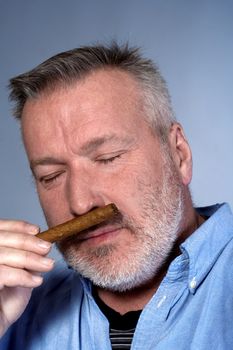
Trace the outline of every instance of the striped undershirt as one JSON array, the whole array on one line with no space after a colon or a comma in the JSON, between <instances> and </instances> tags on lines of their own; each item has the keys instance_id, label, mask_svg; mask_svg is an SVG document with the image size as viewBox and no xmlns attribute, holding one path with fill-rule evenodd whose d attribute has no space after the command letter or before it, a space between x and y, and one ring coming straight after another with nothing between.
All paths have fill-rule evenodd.
<instances>
[{"instance_id":1,"label":"striped undershirt","mask_svg":"<svg viewBox=\"0 0 233 350\"><path fill-rule=\"evenodd\" d=\"M109 307L98 297L97 293L94 292L93 295L97 304L101 310L108 320L110 325L109 334L112 347L113 350L130 350L131 345L134 333L141 311L141 310L136 311L132 311L122 315Z\"/></svg>"},{"instance_id":2,"label":"striped undershirt","mask_svg":"<svg viewBox=\"0 0 233 350\"><path fill-rule=\"evenodd\" d=\"M112 348L112 349L116 350L121 349L130 349L134 333L135 329L135 328L128 330L118 330L110 328L110 337Z\"/></svg>"}]
</instances>

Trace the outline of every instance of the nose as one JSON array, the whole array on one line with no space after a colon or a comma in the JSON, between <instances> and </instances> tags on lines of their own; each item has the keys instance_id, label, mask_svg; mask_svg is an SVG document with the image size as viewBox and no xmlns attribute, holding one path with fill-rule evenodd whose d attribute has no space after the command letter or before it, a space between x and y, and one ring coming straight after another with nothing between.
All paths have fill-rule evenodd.
<instances>
[{"instance_id":1,"label":"nose","mask_svg":"<svg viewBox=\"0 0 233 350\"><path fill-rule=\"evenodd\" d=\"M104 206L106 204L103 197L101 193L100 186L99 187L96 180L86 172L78 173L80 174L75 173L69 176L67 187L67 200L69 204L69 210L72 216L78 216L86 213L96 207Z\"/></svg>"}]
</instances>

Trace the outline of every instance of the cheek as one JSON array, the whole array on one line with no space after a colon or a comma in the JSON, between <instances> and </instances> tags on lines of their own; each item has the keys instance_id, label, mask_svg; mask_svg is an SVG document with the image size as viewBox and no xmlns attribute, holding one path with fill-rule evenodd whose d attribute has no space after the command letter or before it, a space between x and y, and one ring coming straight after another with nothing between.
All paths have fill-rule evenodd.
<instances>
[{"instance_id":1,"label":"cheek","mask_svg":"<svg viewBox=\"0 0 233 350\"><path fill-rule=\"evenodd\" d=\"M52 191L42 191L38 190L39 201L48 225L50 227L57 225L69 219L70 218L68 212L64 194L64 192L60 190Z\"/></svg>"},{"instance_id":2,"label":"cheek","mask_svg":"<svg viewBox=\"0 0 233 350\"><path fill-rule=\"evenodd\" d=\"M110 201L114 202L122 213L133 217L137 217L141 209L142 202L148 190L157 187L156 181L154 176L152 176L152 170L147 168L139 169L137 166L137 169L130 169L130 171L124 171L105 180L105 184L103 188L105 189L106 195Z\"/></svg>"}]
</instances>

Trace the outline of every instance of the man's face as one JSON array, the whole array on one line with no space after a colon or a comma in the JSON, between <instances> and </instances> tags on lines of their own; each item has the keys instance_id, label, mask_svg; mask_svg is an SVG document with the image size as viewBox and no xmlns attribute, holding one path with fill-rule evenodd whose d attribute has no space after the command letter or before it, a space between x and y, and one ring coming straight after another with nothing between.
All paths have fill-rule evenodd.
<instances>
[{"instance_id":1,"label":"man's face","mask_svg":"<svg viewBox=\"0 0 233 350\"><path fill-rule=\"evenodd\" d=\"M113 290L125 290L146 282L151 279L169 254L177 235L182 214L182 187L179 175L173 162L163 149L159 140L152 132L145 119L142 101L137 83L125 73L118 71L98 71L75 85L44 94L36 99L27 101L22 115L22 128L25 145L35 178L40 201L49 226L53 226L85 213L94 208L115 202L121 214L118 218L101 225L94 230L89 230L59 244L59 248L70 265L97 285Z\"/></svg>"}]
</instances>

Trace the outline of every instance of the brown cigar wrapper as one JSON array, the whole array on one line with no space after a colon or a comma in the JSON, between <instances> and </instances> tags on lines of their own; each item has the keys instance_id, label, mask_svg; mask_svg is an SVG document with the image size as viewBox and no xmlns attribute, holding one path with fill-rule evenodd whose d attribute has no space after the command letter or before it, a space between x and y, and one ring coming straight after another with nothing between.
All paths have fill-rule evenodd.
<instances>
[{"instance_id":1,"label":"brown cigar wrapper","mask_svg":"<svg viewBox=\"0 0 233 350\"><path fill-rule=\"evenodd\" d=\"M118 213L118 208L112 203L102 207L98 208L91 211L83 215L49 229L36 235L38 237L44 240L48 241L52 243L56 242L85 230L103 222L111 218Z\"/></svg>"}]
</instances>

